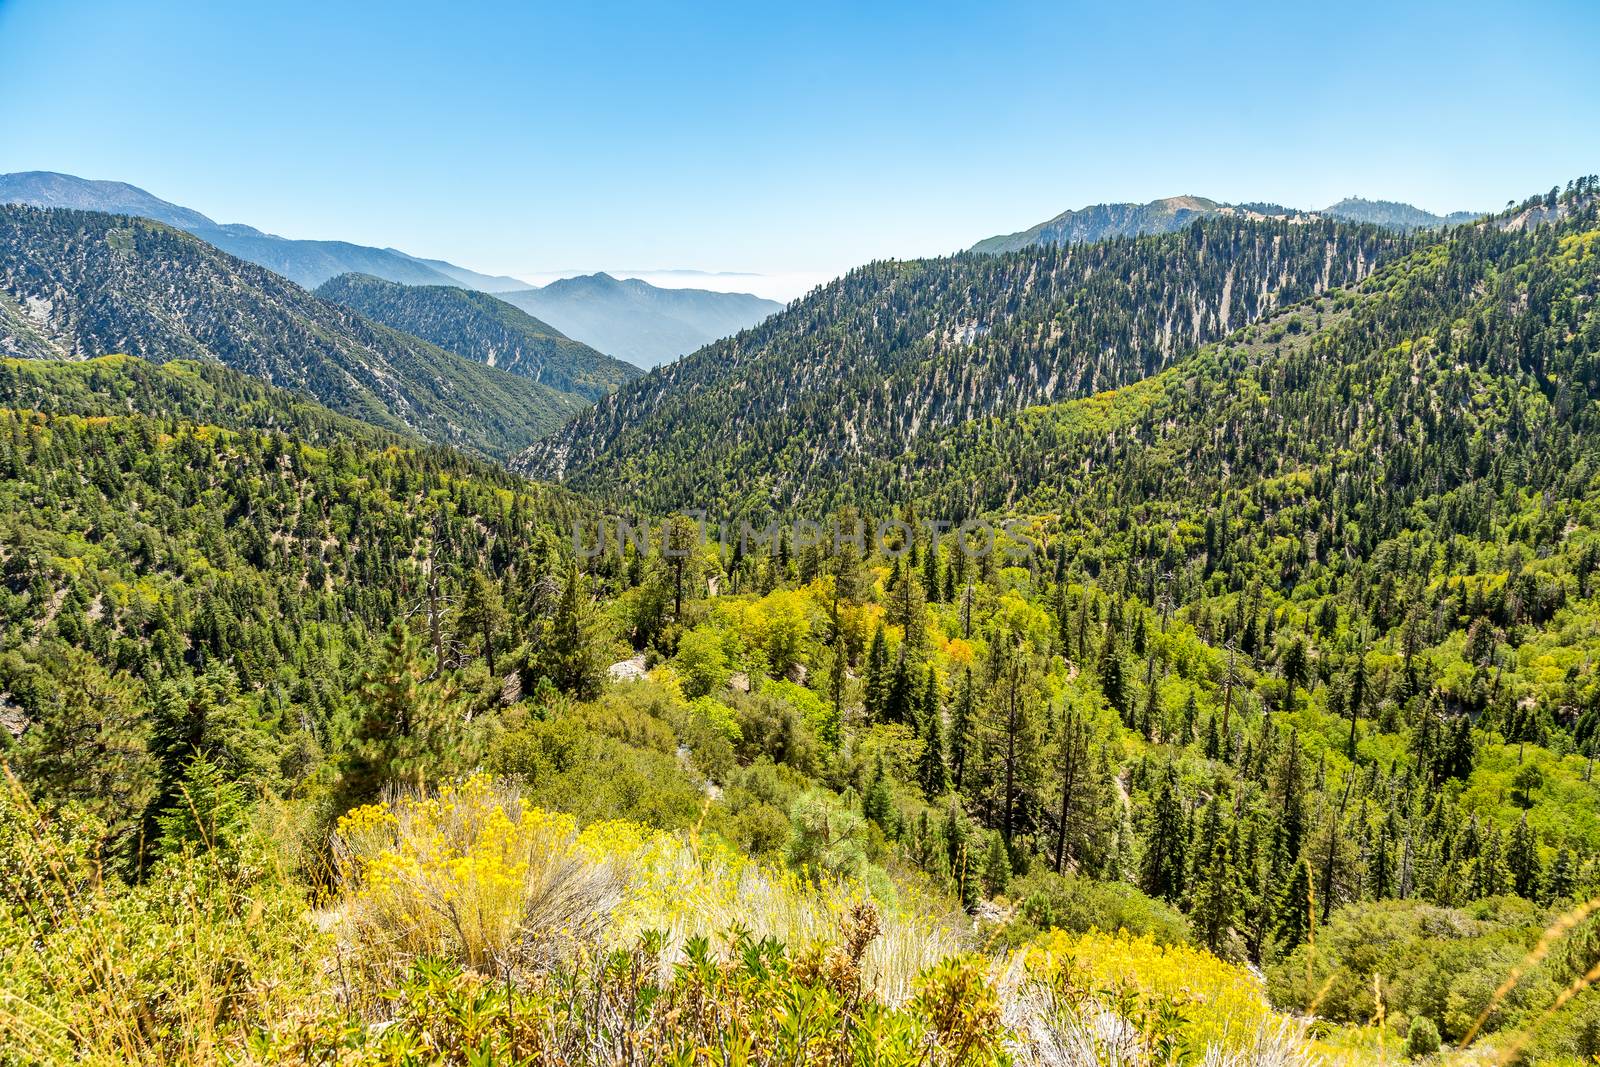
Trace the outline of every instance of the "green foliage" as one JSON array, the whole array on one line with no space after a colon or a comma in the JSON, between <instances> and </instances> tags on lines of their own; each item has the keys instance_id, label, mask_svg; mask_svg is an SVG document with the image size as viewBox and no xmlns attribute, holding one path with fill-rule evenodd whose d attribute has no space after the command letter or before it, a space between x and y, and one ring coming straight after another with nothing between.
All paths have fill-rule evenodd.
<instances>
[{"instance_id":1,"label":"green foliage","mask_svg":"<svg viewBox=\"0 0 1600 1067\"><path fill-rule=\"evenodd\" d=\"M1412 1019L1406 1038L1406 1054L1414 1058L1431 1055L1439 1050L1441 1043L1440 1035L1432 1020L1425 1016L1417 1016Z\"/></svg>"},{"instance_id":2,"label":"green foliage","mask_svg":"<svg viewBox=\"0 0 1600 1067\"><path fill-rule=\"evenodd\" d=\"M787 855L791 866L817 877L840 877L861 880L866 876L867 864L865 825L862 817L836 803L820 791L810 790L796 799L791 810L791 833Z\"/></svg>"},{"instance_id":3,"label":"green foliage","mask_svg":"<svg viewBox=\"0 0 1600 1067\"><path fill-rule=\"evenodd\" d=\"M682 678L684 694L691 699L703 697L720 690L727 682L730 671L720 635L709 629L695 628L682 636L674 662Z\"/></svg>"},{"instance_id":4,"label":"green foliage","mask_svg":"<svg viewBox=\"0 0 1600 1067\"><path fill-rule=\"evenodd\" d=\"M249 815L246 798L240 784L226 778L221 768L209 760L204 753L197 753L189 762L178 788L178 795L173 805L158 815L159 849L165 855L196 847L220 855L234 850L246 830Z\"/></svg>"},{"instance_id":5,"label":"green foliage","mask_svg":"<svg viewBox=\"0 0 1600 1067\"><path fill-rule=\"evenodd\" d=\"M386 782L407 782L420 786L428 774L447 774L461 762L457 750L463 715L456 696L445 681L435 678L431 664L424 657L421 639L397 619L360 683L353 745L345 775L344 791L350 803L370 801Z\"/></svg>"},{"instance_id":6,"label":"green foliage","mask_svg":"<svg viewBox=\"0 0 1600 1067\"><path fill-rule=\"evenodd\" d=\"M997 833L991 833L984 858L981 877L985 891L989 896L1004 896L1010 887L1012 876L1012 869L1009 855L1003 840Z\"/></svg>"},{"instance_id":7,"label":"green foliage","mask_svg":"<svg viewBox=\"0 0 1600 1067\"><path fill-rule=\"evenodd\" d=\"M18 761L20 771L46 805L55 810L77 808L105 827L109 849L123 864L132 860L139 849L140 815L156 797L157 763L150 751L151 719L133 678L108 673L93 656L77 648L65 648L29 672L26 679L35 694L30 706L33 721L23 738Z\"/></svg>"},{"instance_id":8,"label":"green foliage","mask_svg":"<svg viewBox=\"0 0 1600 1067\"><path fill-rule=\"evenodd\" d=\"M1023 943L1039 932L1054 929L1075 933L1126 931L1136 936L1148 936L1161 945L1186 943L1190 937L1189 925L1181 911L1122 882L1093 880L1072 874L1058 875L1051 871L1036 870L1012 883L1011 896L1021 904L1016 920L1006 933L1008 943Z\"/></svg>"},{"instance_id":9,"label":"green foliage","mask_svg":"<svg viewBox=\"0 0 1600 1067\"><path fill-rule=\"evenodd\" d=\"M1364 1023L1377 1015L1376 990L1380 989L1388 1014L1433 1019L1445 1041L1459 1042L1485 1012L1487 1029L1496 1030L1532 1021L1568 983L1582 974L1597 937L1592 922L1584 924L1559 950L1529 965L1529 954L1556 915L1515 897L1498 897L1451 909L1416 901L1384 901L1338 910L1328 924L1318 924L1315 949L1304 944L1268 970L1268 983L1276 1004L1307 1004L1316 998L1318 1015L1339 1022ZM1520 967L1523 976L1508 991L1496 995L1502 981Z\"/></svg>"}]
</instances>

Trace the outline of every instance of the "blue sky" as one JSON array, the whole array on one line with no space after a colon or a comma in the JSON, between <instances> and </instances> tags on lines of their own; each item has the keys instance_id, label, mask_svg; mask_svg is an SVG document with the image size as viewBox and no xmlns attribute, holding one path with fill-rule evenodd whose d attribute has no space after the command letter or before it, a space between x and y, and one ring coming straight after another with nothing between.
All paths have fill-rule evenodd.
<instances>
[{"instance_id":1,"label":"blue sky","mask_svg":"<svg viewBox=\"0 0 1600 1067\"><path fill-rule=\"evenodd\" d=\"M1600 3L1252 5L844 3L698 5L566 3L96 3L73 0L0 0L0 170L46 169L128 181L215 217L298 237L337 237L522 275L571 269L690 269L828 274L875 257L943 253L1086 203L1187 193L1317 207L1349 194L1408 200L1432 209L1490 208L1600 167Z\"/></svg>"}]
</instances>

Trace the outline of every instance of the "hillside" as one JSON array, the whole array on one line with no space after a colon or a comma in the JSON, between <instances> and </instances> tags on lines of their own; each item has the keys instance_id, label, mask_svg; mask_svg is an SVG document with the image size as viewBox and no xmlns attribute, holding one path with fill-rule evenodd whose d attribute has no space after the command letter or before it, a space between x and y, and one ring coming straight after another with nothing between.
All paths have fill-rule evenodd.
<instances>
[{"instance_id":1,"label":"hillside","mask_svg":"<svg viewBox=\"0 0 1600 1067\"><path fill-rule=\"evenodd\" d=\"M642 373L637 367L609 357L562 334L558 330L493 296L456 287L406 286L366 275L348 274L333 278L316 289L318 297L350 308L368 318L423 339L465 358L531 379L556 390L595 400Z\"/></svg>"},{"instance_id":2,"label":"hillside","mask_svg":"<svg viewBox=\"0 0 1600 1067\"><path fill-rule=\"evenodd\" d=\"M582 399L461 358L419 339L369 321L343 307L323 301L270 272L237 259L164 224L96 213L3 206L0 210L0 354L77 360L118 351L159 361L182 358L215 360L279 385L303 391L332 408L377 424L495 456L509 455L583 406Z\"/></svg>"},{"instance_id":3,"label":"hillside","mask_svg":"<svg viewBox=\"0 0 1600 1067\"><path fill-rule=\"evenodd\" d=\"M500 294L501 298L607 353L646 369L666 363L719 339L749 328L783 308L779 303L746 294L712 292L707 290L658 288L636 279L615 279L604 273L558 280L542 288Z\"/></svg>"},{"instance_id":4,"label":"hillside","mask_svg":"<svg viewBox=\"0 0 1600 1067\"><path fill-rule=\"evenodd\" d=\"M821 511L820 493L861 484L858 474L896 459L929 434L976 419L1099 392L1155 374L1200 345L1306 296L1358 280L1411 247L1411 238L1331 223L1295 224L1220 218L1201 221L1180 234L990 255L871 264L819 290L747 333L710 346L607 397L517 460L518 467L649 511L701 506L728 518Z\"/></svg>"},{"instance_id":5,"label":"hillside","mask_svg":"<svg viewBox=\"0 0 1600 1067\"><path fill-rule=\"evenodd\" d=\"M1106 491L1116 471L1129 478L1114 493L1176 506L1204 506L1242 479L1269 480L1334 464L1348 480L1372 490L1394 488L1394 471L1372 468L1419 434L1462 455L1491 441L1504 450L1513 446L1478 421L1520 407L1519 392L1533 385L1549 404L1512 419L1515 424L1588 417L1584 399L1593 386L1592 341L1582 326L1561 325L1587 309L1594 265L1583 230L1594 210L1570 199L1557 209L1538 198L1380 270L1360 284L1294 304L1153 377L1092 396L951 427L911 454L863 472L862 485L879 486L892 477L900 491L927 507L960 513L1055 508L1075 494ZM1585 478L1592 426L1574 423L1536 447L1577 451L1501 459L1516 469L1519 491L1529 491L1535 475ZM1396 500L1368 502L1364 538L1398 532L1371 521L1380 510L1389 522L1406 519L1406 507ZM1416 346L1437 342L1439 354L1431 364L1415 356ZM1469 345L1450 339L1463 322L1475 332ZM1363 557L1378 546L1370 540L1346 549ZM1239 441L1226 455L1216 455L1212 441ZM1582 491L1575 485L1549 491L1568 497ZM1430 413L1420 425L1406 423L1417 412Z\"/></svg>"}]
</instances>

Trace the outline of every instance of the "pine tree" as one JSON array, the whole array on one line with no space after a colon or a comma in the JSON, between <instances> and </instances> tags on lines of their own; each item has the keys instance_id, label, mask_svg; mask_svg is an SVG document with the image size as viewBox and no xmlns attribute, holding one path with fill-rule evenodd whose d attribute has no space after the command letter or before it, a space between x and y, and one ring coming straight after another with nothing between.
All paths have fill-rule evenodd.
<instances>
[{"instance_id":1,"label":"pine tree","mask_svg":"<svg viewBox=\"0 0 1600 1067\"><path fill-rule=\"evenodd\" d=\"M237 779L261 772L271 763L271 754L260 724L250 715L246 702L240 699L237 676L229 666L214 662L198 676L169 678L160 685L156 702L150 750L159 762L158 791L149 806L144 832L150 841L159 837L158 814L177 802L182 782L195 755L203 754L218 766L225 778Z\"/></svg>"},{"instance_id":2,"label":"pine tree","mask_svg":"<svg viewBox=\"0 0 1600 1067\"><path fill-rule=\"evenodd\" d=\"M952 794L943 827L943 834L946 844L949 868L956 884L957 895L965 909L972 910L979 902L979 881L980 857L973 855L972 842L972 827L956 798Z\"/></svg>"},{"instance_id":3,"label":"pine tree","mask_svg":"<svg viewBox=\"0 0 1600 1067\"><path fill-rule=\"evenodd\" d=\"M886 605L885 618L890 624L903 627L903 646L913 650L922 649L926 626L926 598L917 575L910 568L902 568L893 586Z\"/></svg>"},{"instance_id":4,"label":"pine tree","mask_svg":"<svg viewBox=\"0 0 1600 1067\"><path fill-rule=\"evenodd\" d=\"M1358 717L1365 704L1367 686L1364 654L1358 653L1355 658L1355 663L1351 676L1347 698L1349 721L1349 733L1346 748L1346 755L1353 763L1356 758L1357 728Z\"/></svg>"},{"instance_id":5,"label":"pine tree","mask_svg":"<svg viewBox=\"0 0 1600 1067\"><path fill-rule=\"evenodd\" d=\"M248 812L244 788L224 776L223 770L202 752L197 752L190 760L180 783L175 801L158 815L160 853L170 854L192 845L216 855L229 853L237 846L247 827Z\"/></svg>"},{"instance_id":6,"label":"pine tree","mask_svg":"<svg viewBox=\"0 0 1600 1067\"><path fill-rule=\"evenodd\" d=\"M1278 818L1286 857L1291 863L1300 857L1305 829L1304 771L1297 729L1292 728L1282 761L1276 792Z\"/></svg>"},{"instance_id":7,"label":"pine tree","mask_svg":"<svg viewBox=\"0 0 1600 1067\"><path fill-rule=\"evenodd\" d=\"M1497 826L1490 825L1471 865L1468 881L1472 898L1479 899L1502 894L1508 889L1510 880L1504 857L1502 836Z\"/></svg>"},{"instance_id":8,"label":"pine tree","mask_svg":"<svg viewBox=\"0 0 1600 1067\"><path fill-rule=\"evenodd\" d=\"M691 517L682 514L673 516L666 522L663 530L661 556L671 577L674 601L673 619L681 619L684 596L697 579L699 562L697 551L701 534L700 529ZM787 549L786 540L782 546Z\"/></svg>"},{"instance_id":9,"label":"pine tree","mask_svg":"<svg viewBox=\"0 0 1600 1067\"><path fill-rule=\"evenodd\" d=\"M1198 706L1194 690L1190 689L1182 709L1181 724L1181 735L1177 740L1179 744L1187 745L1195 739L1198 719Z\"/></svg>"},{"instance_id":10,"label":"pine tree","mask_svg":"<svg viewBox=\"0 0 1600 1067\"><path fill-rule=\"evenodd\" d=\"M508 623L508 616L497 585L480 570L473 570L468 575L461 601L459 626L463 636L471 639L484 659L491 677L497 677L496 660L496 648Z\"/></svg>"},{"instance_id":11,"label":"pine tree","mask_svg":"<svg viewBox=\"0 0 1600 1067\"><path fill-rule=\"evenodd\" d=\"M106 823L108 843L119 861L136 857L141 816L157 794L158 765L150 753L151 723L135 682L123 674L110 674L86 651L67 647L57 661L49 664L50 684L45 696L35 704L35 720L23 735L19 768L47 808L72 804Z\"/></svg>"},{"instance_id":12,"label":"pine tree","mask_svg":"<svg viewBox=\"0 0 1600 1067\"><path fill-rule=\"evenodd\" d=\"M1100 688L1108 704L1118 715L1124 725L1130 729L1134 728L1132 704L1119 651L1116 642L1116 626L1108 628L1100 658L1099 675Z\"/></svg>"},{"instance_id":13,"label":"pine tree","mask_svg":"<svg viewBox=\"0 0 1600 1067\"><path fill-rule=\"evenodd\" d=\"M880 624L876 629L869 648L864 689L864 712L868 722L873 723L883 721L888 697L888 665L886 641L884 627Z\"/></svg>"},{"instance_id":14,"label":"pine tree","mask_svg":"<svg viewBox=\"0 0 1600 1067\"><path fill-rule=\"evenodd\" d=\"M925 723L929 717L938 717L942 723L942 712L938 676L935 668L930 665L926 672L922 695L916 711L916 722Z\"/></svg>"},{"instance_id":15,"label":"pine tree","mask_svg":"<svg viewBox=\"0 0 1600 1067\"><path fill-rule=\"evenodd\" d=\"M1511 881L1512 892L1529 900L1536 899L1541 881L1541 863L1538 853L1537 838L1528 825L1526 811L1512 832L1506 849L1505 862Z\"/></svg>"},{"instance_id":16,"label":"pine tree","mask_svg":"<svg viewBox=\"0 0 1600 1067\"><path fill-rule=\"evenodd\" d=\"M1014 843L1022 797L1033 792L1037 741L1032 704L1037 695L1037 665L1034 661L1032 647L1011 636L1000 638L998 634L991 660L996 685L992 705L998 721L1001 786L1000 829L1009 849Z\"/></svg>"},{"instance_id":17,"label":"pine tree","mask_svg":"<svg viewBox=\"0 0 1600 1067\"><path fill-rule=\"evenodd\" d=\"M1007 849L1000 834L992 831L988 834L989 841L982 872L982 878L986 892L991 897L1003 895L1009 887L1012 875L1012 868Z\"/></svg>"},{"instance_id":18,"label":"pine tree","mask_svg":"<svg viewBox=\"0 0 1600 1067\"><path fill-rule=\"evenodd\" d=\"M1569 901L1575 891L1577 878L1577 865L1570 849L1564 845L1557 854L1544 881L1540 902L1546 905L1554 905L1559 906Z\"/></svg>"},{"instance_id":19,"label":"pine tree","mask_svg":"<svg viewBox=\"0 0 1600 1067\"><path fill-rule=\"evenodd\" d=\"M1282 706L1284 711L1292 711L1296 704L1296 690L1306 681L1307 653L1304 641L1296 637L1289 644L1284 653L1281 672L1284 689Z\"/></svg>"},{"instance_id":20,"label":"pine tree","mask_svg":"<svg viewBox=\"0 0 1600 1067\"><path fill-rule=\"evenodd\" d=\"M353 748L346 765L342 789L349 804L372 799L383 785L396 780L420 787L430 772L437 775L448 771L459 734L460 710L448 685L433 678L433 665L427 658L420 638L402 621L396 620L359 686L359 710Z\"/></svg>"},{"instance_id":21,"label":"pine tree","mask_svg":"<svg viewBox=\"0 0 1600 1067\"><path fill-rule=\"evenodd\" d=\"M1440 755L1439 772L1441 778L1467 779L1471 775L1476 756L1471 721L1467 715L1456 715L1450 730L1450 736Z\"/></svg>"},{"instance_id":22,"label":"pine tree","mask_svg":"<svg viewBox=\"0 0 1600 1067\"><path fill-rule=\"evenodd\" d=\"M1159 682L1152 682L1146 689L1146 698L1139 727L1146 740L1152 743L1158 742L1160 738L1161 714L1159 702Z\"/></svg>"},{"instance_id":23,"label":"pine tree","mask_svg":"<svg viewBox=\"0 0 1600 1067\"><path fill-rule=\"evenodd\" d=\"M1198 890L1210 867L1214 852L1220 846L1224 832L1224 821L1222 815L1221 792L1213 794L1202 809L1194 830L1188 853L1188 882L1191 890Z\"/></svg>"},{"instance_id":24,"label":"pine tree","mask_svg":"<svg viewBox=\"0 0 1600 1067\"><path fill-rule=\"evenodd\" d=\"M1056 813L1056 838L1054 854L1054 869L1058 874L1063 872L1068 855L1069 836L1074 822L1085 799L1083 785L1088 773L1089 740L1087 727L1074 710L1068 709L1064 715L1060 724L1055 771L1061 783L1061 790Z\"/></svg>"},{"instance_id":25,"label":"pine tree","mask_svg":"<svg viewBox=\"0 0 1600 1067\"><path fill-rule=\"evenodd\" d=\"M883 759L879 757L876 763L874 774L862 799L862 811L864 816L892 836L895 822L892 795L889 787Z\"/></svg>"},{"instance_id":26,"label":"pine tree","mask_svg":"<svg viewBox=\"0 0 1600 1067\"><path fill-rule=\"evenodd\" d=\"M1279 889L1275 911L1275 940L1280 953L1287 954L1306 941L1310 933L1313 921L1312 870L1308 860L1302 859L1290 869L1288 877Z\"/></svg>"},{"instance_id":27,"label":"pine tree","mask_svg":"<svg viewBox=\"0 0 1600 1067\"><path fill-rule=\"evenodd\" d=\"M1371 850L1371 858L1368 869L1368 883L1373 898L1382 900L1390 896L1393 890L1394 864L1393 852L1394 832L1393 820L1391 816L1385 818L1376 831L1376 839Z\"/></svg>"},{"instance_id":28,"label":"pine tree","mask_svg":"<svg viewBox=\"0 0 1600 1067\"><path fill-rule=\"evenodd\" d=\"M940 602L942 585L940 577L941 573L939 552L936 541L931 539L923 555L923 576L922 585L928 599L934 602Z\"/></svg>"},{"instance_id":29,"label":"pine tree","mask_svg":"<svg viewBox=\"0 0 1600 1067\"><path fill-rule=\"evenodd\" d=\"M569 569L544 639L535 653L532 665L535 674L548 677L557 688L580 700L591 700L597 698L603 685L604 666L600 658L603 646L602 621L589 593L587 580L574 563Z\"/></svg>"},{"instance_id":30,"label":"pine tree","mask_svg":"<svg viewBox=\"0 0 1600 1067\"><path fill-rule=\"evenodd\" d=\"M1214 844L1207 850L1207 861L1195 887L1191 919L1197 936L1216 955L1225 957L1229 935L1238 919L1245 897L1238 864L1239 847L1237 825L1230 824L1226 831L1219 834Z\"/></svg>"},{"instance_id":31,"label":"pine tree","mask_svg":"<svg viewBox=\"0 0 1600 1067\"><path fill-rule=\"evenodd\" d=\"M1151 812L1144 842L1141 886L1146 893L1175 903L1182 898L1186 885L1187 833L1184 814L1177 795L1177 778L1175 768L1169 764Z\"/></svg>"},{"instance_id":32,"label":"pine tree","mask_svg":"<svg viewBox=\"0 0 1600 1067\"><path fill-rule=\"evenodd\" d=\"M911 669L907 660L906 647L903 643L891 675L885 699L883 718L886 722L903 724L915 728L917 724L915 709L915 697Z\"/></svg>"},{"instance_id":33,"label":"pine tree","mask_svg":"<svg viewBox=\"0 0 1600 1067\"><path fill-rule=\"evenodd\" d=\"M936 704L925 714L922 737L924 744L918 768L918 778L926 796L931 802L948 793L951 785L949 769L944 757L942 717ZM930 669L930 682L934 675Z\"/></svg>"},{"instance_id":34,"label":"pine tree","mask_svg":"<svg viewBox=\"0 0 1600 1067\"><path fill-rule=\"evenodd\" d=\"M963 673L963 678L954 706L950 732L950 762L953 786L958 790L962 788L976 714L975 697L971 668L967 667Z\"/></svg>"}]
</instances>

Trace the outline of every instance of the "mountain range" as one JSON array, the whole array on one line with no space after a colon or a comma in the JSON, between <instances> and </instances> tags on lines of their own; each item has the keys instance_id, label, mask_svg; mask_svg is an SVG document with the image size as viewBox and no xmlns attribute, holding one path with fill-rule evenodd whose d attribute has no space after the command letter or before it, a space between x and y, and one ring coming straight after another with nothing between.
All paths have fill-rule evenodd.
<instances>
[{"instance_id":1,"label":"mountain range","mask_svg":"<svg viewBox=\"0 0 1600 1067\"><path fill-rule=\"evenodd\" d=\"M411 433L494 458L516 452L587 404L588 399L454 354L417 337L371 321L344 306L322 300L271 271L227 254L185 231L148 219L95 212L0 205L0 355L79 360L117 352L161 362L178 358L212 360L310 395L333 409L391 430Z\"/></svg>"},{"instance_id":2,"label":"mountain range","mask_svg":"<svg viewBox=\"0 0 1600 1067\"><path fill-rule=\"evenodd\" d=\"M1144 203L1104 203L1069 211L1017 233L990 237L972 246L971 251L985 253L1014 251L1031 246L1088 243L1112 238L1167 233L1180 229L1196 219L1221 216L1256 220L1278 218L1302 221L1324 218L1357 223L1369 223L1395 229L1433 228L1472 220L1477 213L1459 211L1443 217L1403 203L1348 198L1321 210L1306 211L1265 203L1229 204L1198 196L1177 196Z\"/></svg>"},{"instance_id":3,"label":"mountain range","mask_svg":"<svg viewBox=\"0 0 1600 1067\"><path fill-rule=\"evenodd\" d=\"M220 224L199 212L169 202L127 183L85 179L55 172L33 171L0 175L0 203L90 210L148 218L182 229L235 256L262 266L310 290L341 274L358 273L406 285L453 286L502 295L574 339L642 367L654 366L751 325L781 308L781 303L743 294L684 289L662 290L641 281L618 283L613 279L573 279L576 284L533 287L515 278L483 274L442 260L418 258L392 248L378 248L339 241L289 239L240 224Z\"/></svg>"}]
</instances>

